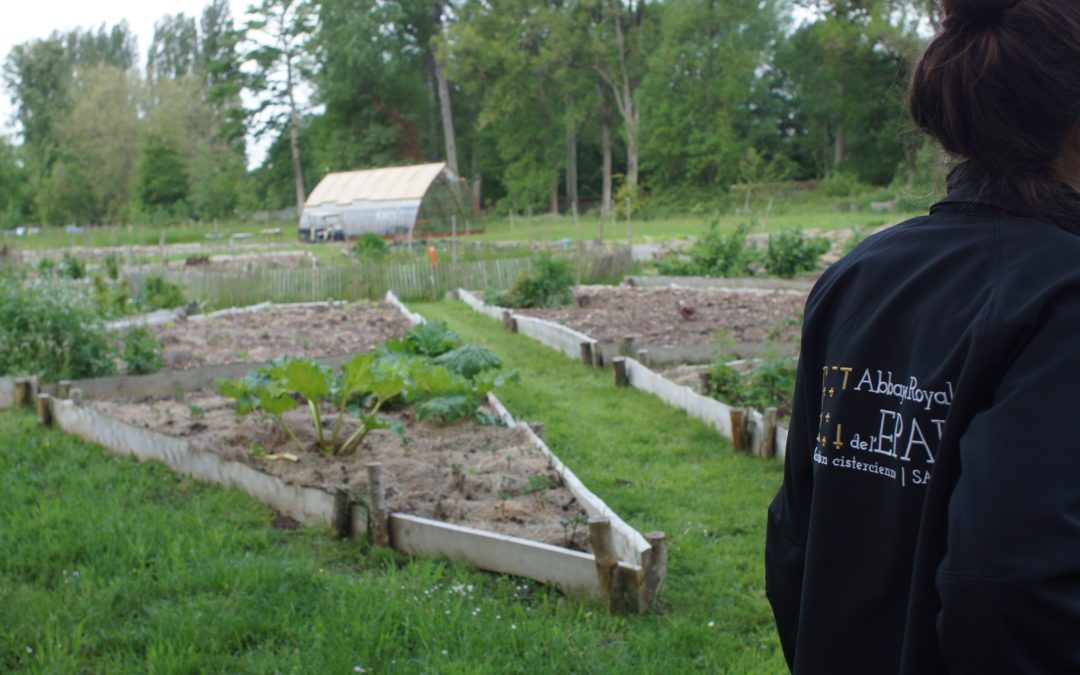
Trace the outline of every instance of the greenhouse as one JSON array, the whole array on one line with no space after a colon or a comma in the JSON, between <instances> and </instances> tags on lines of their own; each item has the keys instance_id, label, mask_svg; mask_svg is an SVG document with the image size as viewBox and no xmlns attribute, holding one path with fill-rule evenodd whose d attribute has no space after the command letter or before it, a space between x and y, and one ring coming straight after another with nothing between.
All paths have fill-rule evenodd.
<instances>
[{"instance_id":1,"label":"greenhouse","mask_svg":"<svg viewBox=\"0 0 1080 675\"><path fill-rule=\"evenodd\" d=\"M370 232L391 239L421 239L482 231L482 220L472 193L467 183L443 163L428 164L334 173L328 174L314 189L307 200L300 219L299 236L303 241L322 241L336 239L354 239Z\"/></svg>"}]
</instances>

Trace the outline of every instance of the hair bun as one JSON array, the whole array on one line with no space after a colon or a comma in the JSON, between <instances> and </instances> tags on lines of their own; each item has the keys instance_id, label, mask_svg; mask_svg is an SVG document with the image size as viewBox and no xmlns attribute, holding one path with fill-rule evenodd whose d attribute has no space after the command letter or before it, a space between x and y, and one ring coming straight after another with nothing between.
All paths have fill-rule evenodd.
<instances>
[{"instance_id":1,"label":"hair bun","mask_svg":"<svg viewBox=\"0 0 1080 675\"><path fill-rule=\"evenodd\" d=\"M1000 24L1005 12L1016 6L1020 0L943 0L943 6L945 13L945 29L993 25Z\"/></svg>"}]
</instances>

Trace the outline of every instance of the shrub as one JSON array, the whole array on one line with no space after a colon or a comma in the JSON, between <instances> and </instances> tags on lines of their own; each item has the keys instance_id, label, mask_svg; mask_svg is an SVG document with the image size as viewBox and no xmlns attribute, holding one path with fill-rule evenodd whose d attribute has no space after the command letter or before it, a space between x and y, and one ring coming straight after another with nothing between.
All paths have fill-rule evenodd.
<instances>
[{"instance_id":1,"label":"shrub","mask_svg":"<svg viewBox=\"0 0 1080 675\"><path fill-rule=\"evenodd\" d=\"M790 278L801 272L812 271L818 268L820 257L831 248L829 240L823 236L808 237L800 230L776 233L769 235L763 263L768 274Z\"/></svg>"},{"instance_id":2,"label":"shrub","mask_svg":"<svg viewBox=\"0 0 1080 675\"><path fill-rule=\"evenodd\" d=\"M126 366L127 373L138 375L153 373L161 369L163 365L162 350L161 345L152 332L143 327L133 327L123 333L122 340L121 356Z\"/></svg>"},{"instance_id":3,"label":"shrub","mask_svg":"<svg viewBox=\"0 0 1080 675\"><path fill-rule=\"evenodd\" d=\"M570 262L544 254L538 258L533 269L519 279L507 294L506 301L509 306L527 308L555 307L573 303L574 272Z\"/></svg>"},{"instance_id":4,"label":"shrub","mask_svg":"<svg viewBox=\"0 0 1080 675\"><path fill-rule=\"evenodd\" d=\"M163 276L155 274L150 276L145 279L134 300L135 304L140 310L149 311L174 308L185 304L186 299L180 286L167 280Z\"/></svg>"},{"instance_id":5,"label":"shrub","mask_svg":"<svg viewBox=\"0 0 1080 675\"><path fill-rule=\"evenodd\" d=\"M713 222L706 232L688 251L688 260L678 258L658 262L658 270L663 274L720 277L745 276L752 273L752 266L759 256L749 240L750 224L741 224L732 231L722 232L717 222Z\"/></svg>"},{"instance_id":6,"label":"shrub","mask_svg":"<svg viewBox=\"0 0 1080 675\"><path fill-rule=\"evenodd\" d=\"M120 267L119 258L114 254L107 254L104 259L104 264L106 269L107 275L110 280L115 281L119 279Z\"/></svg>"},{"instance_id":7,"label":"shrub","mask_svg":"<svg viewBox=\"0 0 1080 675\"><path fill-rule=\"evenodd\" d=\"M61 274L72 279L81 279L85 277L86 273L85 264L79 259L73 256L70 253L64 252L61 265Z\"/></svg>"},{"instance_id":8,"label":"shrub","mask_svg":"<svg viewBox=\"0 0 1080 675\"><path fill-rule=\"evenodd\" d=\"M115 370L112 350L94 304L68 284L40 279L26 282L0 277L0 361L0 375L40 375L47 381L92 377L112 374Z\"/></svg>"},{"instance_id":9,"label":"shrub","mask_svg":"<svg viewBox=\"0 0 1080 675\"><path fill-rule=\"evenodd\" d=\"M862 182L857 175L844 171L837 171L821 180L818 184L820 192L824 195L830 197L848 197L865 192L869 189L869 186Z\"/></svg>"},{"instance_id":10,"label":"shrub","mask_svg":"<svg viewBox=\"0 0 1080 675\"><path fill-rule=\"evenodd\" d=\"M358 260L378 260L384 258L389 251L389 247L385 240L379 235L374 233L365 233L359 237L353 246L353 251Z\"/></svg>"}]
</instances>

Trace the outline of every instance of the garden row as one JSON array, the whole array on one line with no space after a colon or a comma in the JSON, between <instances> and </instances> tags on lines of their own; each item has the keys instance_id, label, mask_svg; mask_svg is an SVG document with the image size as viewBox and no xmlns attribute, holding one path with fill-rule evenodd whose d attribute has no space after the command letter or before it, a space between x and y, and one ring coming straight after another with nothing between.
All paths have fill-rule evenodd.
<instances>
[{"instance_id":1,"label":"garden row","mask_svg":"<svg viewBox=\"0 0 1080 675\"><path fill-rule=\"evenodd\" d=\"M579 288L571 307L552 310L515 310L487 303L466 289L458 289L457 297L476 311L502 322L509 330L525 335L591 367L613 367L616 385L642 389L710 424L723 436L732 440L734 448L762 457L785 456L787 430L778 423L786 411L775 403L761 410L717 400L715 394L724 392L723 383L712 381L733 373L737 381L741 369L749 368L751 375L769 383L764 400L784 400L789 410L794 377L794 356L798 340L797 324L784 325L778 333L787 354L766 353L763 359L743 359L695 370L703 382L700 388L715 395L704 395L691 387L676 383L653 367L709 360L718 348L705 342L721 331L734 329L746 357L754 347L760 356L768 328L778 317L799 314L805 297L801 292L751 289L697 290L674 287L666 289L622 288ZM599 337L586 333L595 327Z\"/></svg>"},{"instance_id":2,"label":"garden row","mask_svg":"<svg viewBox=\"0 0 1080 675\"><path fill-rule=\"evenodd\" d=\"M617 611L646 609L657 595L666 567L666 541L659 532L644 538L615 515L550 450L530 426L516 421L491 393L506 377L497 359L478 346L465 344L443 325L427 324L390 294L386 302L405 318L396 331L391 326L376 344L344 343L338 356L281 359L265 365L229 362L236 352L222 351L215 364L143 375L56 382L36 389L35 380L0 378L0 408L36 401L40 420L124 454L162 461L185 475L238 487L301 523L330 522L341 536L369 533L375 543L416 555L435 555L468 561L479 568L519 575L554 584L568 593L606 596ZM245 339L252 343L275 319L274 309L238 312L190 322L189 332L224 319L254 319ZM320 330L297 325L290 344L274 344L274 353L314 356L304 339ZM328 343L367 322L361 314L327 325Z\"/></svg>"}]
</instances>

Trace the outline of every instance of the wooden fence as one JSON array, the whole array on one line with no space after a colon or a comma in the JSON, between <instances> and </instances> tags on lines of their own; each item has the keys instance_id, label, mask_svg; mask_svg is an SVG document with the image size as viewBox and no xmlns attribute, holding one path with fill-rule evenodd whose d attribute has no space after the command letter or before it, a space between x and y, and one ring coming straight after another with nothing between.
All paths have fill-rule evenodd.
<instances>
[{"instance_id":1,"label":"wooden fence","mask_svg":"<svg viewBox=\"0 0 1080 675\"><path fill-rule=\"evenodd\" d=\"M435 265L425 262L386 265L370 264L354 264L298 269L258 268L244 271L192 270L143 270L129 276L132 293L137 293L147 277L158 274L184 287L186 296L211 308L234 307L264 302L289 303L336 300L380 299L392 290L404 301L436 300L458 287L506 290L533 268L533 256L452 263L445 261ZM627 246L613 252L589 250L556 255L573 259L584 279L600 279L629 274L632 263Z\"/></svg>"}]
</instances>

